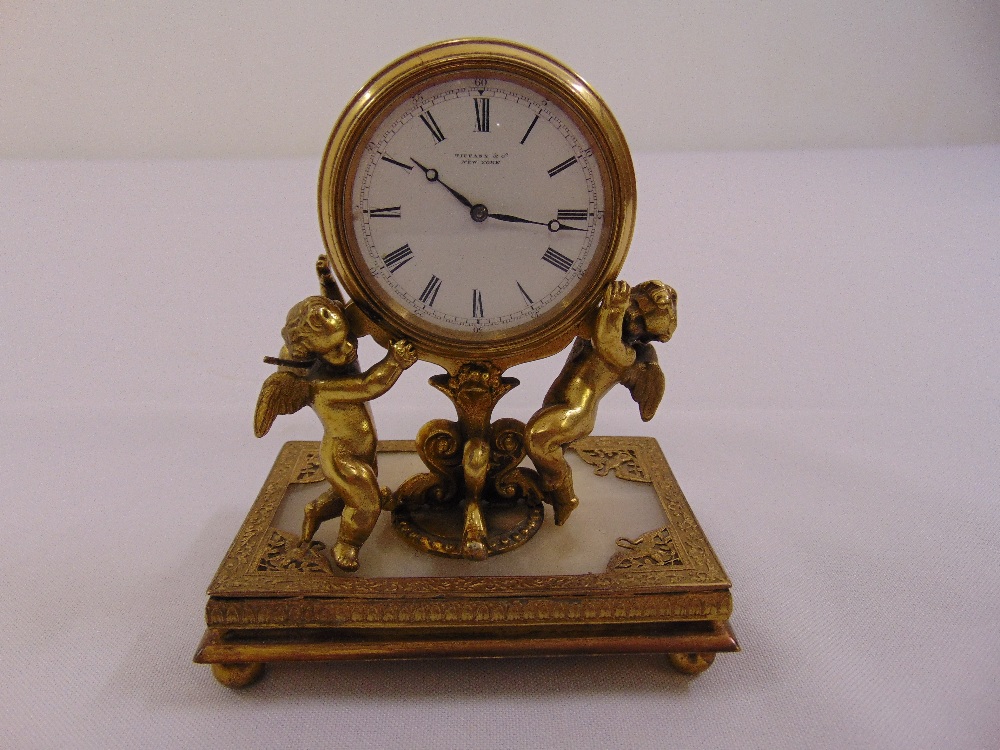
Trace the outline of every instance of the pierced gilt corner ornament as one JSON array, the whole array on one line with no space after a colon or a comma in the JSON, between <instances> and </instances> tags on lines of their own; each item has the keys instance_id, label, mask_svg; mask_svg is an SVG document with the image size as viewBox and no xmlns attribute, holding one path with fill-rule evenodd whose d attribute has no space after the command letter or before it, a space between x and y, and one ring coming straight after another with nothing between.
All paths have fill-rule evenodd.
<instances>
[{"instance_id":1,"label":"pierced gilt corner ornament","mask_svg":"<svg viewBox=\"0 0 1000 750\"><path fill-rule=\"evenodd\" d=\"M620 382L629 390L645 422L652 418L664 393L664 377L652 344L668 342L677 325L677 294L659 280L631 286L616 278L625 258L635 221L635 175L625 138L607 106L579 76L545 54L510 42L476 39L438 43L409 53L379 72L350 103L335 125L323 158L319 184L319 214L326 252L317 263L321 293L295 304L287 315L280 354L264 360L278 368L262 385L255 415L255 434L264 436L278 416L311 406L324 426L320 446L297 454L284 486L324 481L330 486L304 507L299 537L267 527L253 551L239 558L264 574L343 582L341 571L364 575L361 551L386 510L399 537L422 552L477 562L520 548L539 533L549 504L554 524L561 527L587 498L576 491L567 452L570 446L599 476L657 484L636 448L591 437L601 398ZM379 484L375 426L367 402L386 393L418 358L445 370L429 382L455 405L456 419L435 419L421 427L413 447L426 469L392 488ZM621 538L606 575L647 574L653 569L688 570L680 529L665 527L633 539ZM528 422L492 416L498 403L519 382L503 374L509 367L556 354L573 341L565 364ZM368 334L388 353L363 373L357 359L357 339ZM337 537L329 552L314 538L322 523L339 517ZM229 685L248 679L235 660L215 674ZM420 595L415 578L403 598ZM708 542L692 541L690 550L706 549ZM479 579L471 561L468 576Z\"/></svg>"}]
</instances>

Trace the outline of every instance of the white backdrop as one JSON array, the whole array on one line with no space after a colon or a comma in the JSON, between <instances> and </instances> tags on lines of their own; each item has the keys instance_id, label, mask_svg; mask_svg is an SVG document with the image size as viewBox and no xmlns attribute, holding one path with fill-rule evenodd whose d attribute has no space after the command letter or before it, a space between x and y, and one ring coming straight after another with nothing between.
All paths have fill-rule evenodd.
<instances>
[{"instance_id":1,"label":"white backdrop","mask_svg":"<svg viewBox=\"0 0 1000 750\"><path fill-rule=\"evenodd\" d=\"M562 59L596 87L616 113L634 149L734 149L799 147L970 144L1000 141L1000 4L988 0L853 0L794 2L563 1L499 0L490 3L449 0L298 2L39 2L16 0L4 3L0 23L0 156L69 157L318 156L336 116L352 94L385 63L413 48L440 39L474 35L503 37L534 45Z\"/></svg>"},{"instance_id":2,"label":"white backdrop","mask_svg":"<svg viewBox=\"0 0 1000 750\"><path fill-rule=\"evenodd\" d=\"M6 357L0 371L0 506L5 534L0 549L0 746L14 748L406 747L411 748L979 748L1000 748L1000 467L1000 150L998 133L1000 5L994 2L676 3L438 3L3 3L0 7L0 157L0 178L0 328ZM284 440L316 438L320 427L310 412L282 418L263 441L251 436L251 410L288 306L316 289L311 266L322 247L314 209L318 156L338 111L357 87L390 58L424 42L463 34L510 36L554 53L591 80L617 113L635 154L639 201L635 237L622 276L631 282L658 276L679 290L679 331L660 353L669 386L656 420L644 425L622 388L603 400L596 433L655 435L734 584L733 625L743 647L694 680L670 672L661 659L630 657L277 666L258 686L230 693L190 661L204 626L204 591ZM410 438L425 420L452 414L446 399L425 384L436 368L420 363L373 407L382 438ZM523 384L502 401L496 416L528 417L561 364L559 357L513 369ZM360 355L371 364L379 349L366 339Z\"/></svg>"}]
</instances>

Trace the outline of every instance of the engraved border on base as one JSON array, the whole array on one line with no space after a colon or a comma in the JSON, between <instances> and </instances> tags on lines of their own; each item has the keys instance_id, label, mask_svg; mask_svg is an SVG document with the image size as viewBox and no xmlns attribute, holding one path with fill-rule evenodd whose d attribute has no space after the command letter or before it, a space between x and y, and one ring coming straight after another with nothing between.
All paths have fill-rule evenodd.
<instances>
[{"instance_id":1,"label":"engraved border on base","mask_svg":"<svg viewBox=\"0 0 1000 750\"><path fill-rule=\"evenodd\" d=\"M318 443L310 441L289 441L282 448L254 504L223 561L207 593L213 597L240 598L297 596L392 600L392 606L399 606L401 596L411 601L452 595L482 599L510 596L590 595L602 593L624 596L667 592L728 591L731 584L683 495L656 440L648 437L588 437L571 445L574 451L628 452L652 486L665 513L672 543L676 545L683 565L618 567L599 574L539 576L478 576L407 578L374 578L310 575L305 577L296 571L258 570L258 564L270 540L273 520L290 485L314 479L310 476L296 476L308 462L305 453L318 450ZM414 441L379 441L380 453L415 451ZM731 602L711 618L728 616ZM619 551L610 562L621 557Z\"/></svg>"}]
</instances>

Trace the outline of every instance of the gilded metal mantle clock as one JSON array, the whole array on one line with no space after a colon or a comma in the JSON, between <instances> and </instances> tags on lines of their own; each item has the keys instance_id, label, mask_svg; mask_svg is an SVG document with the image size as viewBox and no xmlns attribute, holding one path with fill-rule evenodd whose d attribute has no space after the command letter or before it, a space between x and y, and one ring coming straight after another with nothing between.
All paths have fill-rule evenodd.
<instances>
[{"instance_id":1,"label":"gilded metal mantle clock","mask_svg":"<svg viewBox=\"0 0 1000 750\"><path fill-rule=\"evenodd\" d=\"M288 314L280 356L265 358L279 369L264 382L255 415L255 432L262 437L277 417L311 405L325 428L321 444L288 444L210 589L208 632L195 660L212 664L218 680L235 687L253 681L266 660L637 651L667 653L676 668L693 674L707 667L717 651L738 649L727 622L731 606L728 581L656 447L638 438L590 438L600 400L617 383L628 387L645 421L651 419L665 390L653 343L669 341L678 321L675 290L656 280L631 286L618 278L635 221L635 177L626 141L609 109L586 82L562 64L535 50L500 40L456 40L417 49L383 69L351 101L333 129L320 170L319 215L326 252L317 263L321 293L296 304ZM649 533L612 538L613 553L603 573L594 562L540 576L547 564L541 534L548 506L556 527L589 500L617 513L602 489L591 499L573 475L574 454L605 475L653 484L647 503L666 515ZM413 443L378 443L367 402L388 391L417 358L445 369L429 382L451 399L458 416L424 424ZM556 354L573 341L568 359L529 421L492 417L495 406L519 381L503 374L511 366ZM426 577L393 569L392 559L415 548L458 565ZM357 338L370 334L388 353L364 373L357 362ZM387 455L421 460L424 469L393 483L385 481ZM325 522L339 518L335 537L321 542ZM516 549L519 563L492 562ZM562 541L590 547L595 540L581 536ZM391 516L391 531L379 532L383 512ZM303 500L302 486L320 486Z\"/></svg>"}]
</instances>

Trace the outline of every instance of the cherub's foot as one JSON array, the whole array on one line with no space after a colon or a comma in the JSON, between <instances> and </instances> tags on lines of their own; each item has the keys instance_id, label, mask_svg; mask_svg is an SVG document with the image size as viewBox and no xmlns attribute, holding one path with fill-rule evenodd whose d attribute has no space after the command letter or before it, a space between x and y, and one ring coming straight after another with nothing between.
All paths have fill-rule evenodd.
<instances>
[{"instance_id":1,"label":"cherub's foot","mask_svg":"<svg viewBox=\"0 0 1000 750\"><path fill-rule=\"evenodd\" d=\"M570 497L567 499L559 500L553 504L554 516L555 525L560 526L564 524L570 515L579 505L579 500L575 497Z\"/></svg>"},{"instance_id":2,"label":"cherub's foot","mask_svg":"<svg viewBox=\"0 0 1000 750\"><path fill-rule=\"evenodd\" d=\"M398 499L394 497L392 490L387 487L383 486L379 488L380 500L380 505L383 510L394 511L399 505Z\"/></svg>"},{"instance_id":3,"label":"cherub's foot","mask_svg":"<svg viewBox=\"0 0 1000 750\"><path fill-rule=\"evenodd\" d=\"M313 543L311 539L302 538L299 542L295 549L303 552L307 550L312 547Z\"/></svg>"},{"instance_id":4,"label":"cherub's foot","mask_svg":"<svg viewBox=\"0 0 1000 750\"><path fill-rule=\"evenodd\" d=\"M333 553L333 558L338 567L345 571L350 572L357 570L359 566L358 555L359 551L357 547L345 542L339 542L334 546Z\"/></svg>"},{"instance_id":5,"label":"cherub's foot","mask_svg":"<svg viewBox=\"0 0 1000 750\"><path fill-rule=\"evenodd\" d=\"M320 521L314 507L312 503L306 508L299 545L302 549L310 546L313 540L315 534L319 527Z\"/></svg>"},{"instance_id":6,"label":"cherub's foot","mask_svg":"<svg viewBox=\"0 0 1000 750\"><path fill-rule=\"evenodd\" d=\"M308 549L313 543L312 539L315 529L306 533L301 537L299 542L298 547L303 550Z\"/></svg>"}]
</instances>

